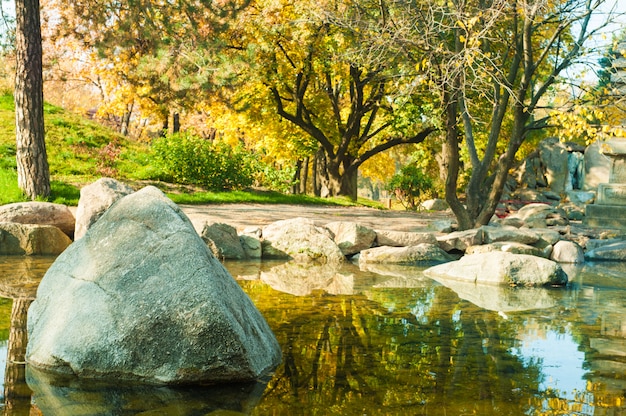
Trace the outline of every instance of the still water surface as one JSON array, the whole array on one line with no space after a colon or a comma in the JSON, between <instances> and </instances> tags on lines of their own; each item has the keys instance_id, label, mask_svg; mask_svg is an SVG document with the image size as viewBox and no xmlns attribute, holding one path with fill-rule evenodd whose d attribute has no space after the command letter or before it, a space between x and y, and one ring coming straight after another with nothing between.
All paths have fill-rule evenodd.
<instances>
[{"instance_id":1,"label":"still water surface","mask_svg":"<svg viewBox=\"0 0 626 416\"><path fill-rule=\"evenodd\" d=\"M182 388L101 385L69 379L50 379L24 366L25 316L31 294L53 259L44 258L0 257L0 365L3 377L4 415L210 415L241 414L262 415L333 414L356 415L626 415L626 266L621 263L602 263L567 269L572 281L566 288L540 289L502 288L433 281L423 276L421 268L383 267L363 271L350 264L340 268L306 267L291 263L261 263L233 262L224 264L267 319L283 349L283 362L268 379L246 385Z\"/></svg>"}]
</instances>

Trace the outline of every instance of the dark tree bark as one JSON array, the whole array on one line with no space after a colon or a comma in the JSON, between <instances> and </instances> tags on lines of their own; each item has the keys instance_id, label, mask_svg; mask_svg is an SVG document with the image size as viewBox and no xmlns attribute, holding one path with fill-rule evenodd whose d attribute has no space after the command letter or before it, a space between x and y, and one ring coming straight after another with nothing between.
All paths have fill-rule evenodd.
<instances>
[{"instance_id":1,"label":"dark tree bark","mask_svg":"<svg viewBox=\"0 0 626 416\"><path fill-rule=\"evenodd\" d=\"M16 71L15 98L17 159L18 186L31 200L40 197L48 197L50 193L50 176L45 143L44 130L43 105L42 52L39 0L16 0Z\"/></svg>"}]
</instances>

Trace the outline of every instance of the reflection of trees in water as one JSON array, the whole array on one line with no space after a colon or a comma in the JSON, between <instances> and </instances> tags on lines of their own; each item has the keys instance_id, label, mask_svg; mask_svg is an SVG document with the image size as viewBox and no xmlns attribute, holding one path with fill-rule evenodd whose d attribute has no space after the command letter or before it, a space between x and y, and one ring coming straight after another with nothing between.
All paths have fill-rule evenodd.
<instances>
[{"instance_id":1,"label":"reflection of trees in water","mask_svg":"<svg viewBox=\"0 0 626 416\"><path fill-rule=\"evenodd\" d=\"M25 378L26 365L25 364L25 356L27 340L26 318L28 308L34 299L18 298L13 300L13 304L11 314L11 326L9 335L7 356L4 383L4 415L18 416L21 415L29 415L31 410L31 398L32 392L26 383Z\"/></svg>"},{"instance_id":2,"label":"reflection of trees in water","mask_svg":"<svg viewBox=\"0 0 626 416\"><path fill-rule=\"evenodd\" d=\"M283 348L283 364L278 370L257 410L260 415L270 409L278 413L289 410L298 413L298 406L309 413L328 411L342 413L427 412L431 414L459 414L465 411L492 413L495 406L507 410L503 414L523 414L531 395L537 392L540 374L536 365L524 363L510 352L516 341L516 329L512 322L501 319L496 314L465 303L462 310L458 307L459 299L453 292L441 287L424 289L373 290L367 295L357 295L348 297L323 295L299 298L273 292L272 303L265 309L263 299L254 299L272 326ZM428 305L419 318L410 312L417 303Z\"/></svg>"}]
</instances>

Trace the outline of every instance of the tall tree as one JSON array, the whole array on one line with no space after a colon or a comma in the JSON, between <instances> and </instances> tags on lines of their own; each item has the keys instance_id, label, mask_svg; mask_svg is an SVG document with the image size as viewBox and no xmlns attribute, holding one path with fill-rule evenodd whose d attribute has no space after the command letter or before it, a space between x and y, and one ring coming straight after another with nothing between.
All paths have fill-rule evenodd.
<instances>
[{"instance_id":1,"label":"tall tree","mask_svg":"<svg viewBox=\"0 0 626 416\"><path fill-rule=\"evenodd\" d=\"M445 186L446 199L454 212L460 228L465 229L488 223L493 216L519 149L533 131L547 127L550 123L549 111L550 95L559 84L570 82L564 75L565 71L581 61L587 52L585 45L599 28L590 26L590 20L604 0L533 0L447 1L384 2L389 18L371 30L375 35L371 43L387 49L389 53L402 53L415 68L422 73L426 87L438 94L441 111L441 125L445 141L443 159L447 175ZM469 179L463 184L459 178L468 173ZM392 42L384 40L380 33L387 33Z\"/></svg>"},{"instance_id":2,"label":"tall tree","mask_svg":"<svg viewBox=\"0 0 626 416\"><path fill-rule=\"evenodd\" d=\"M16 76L15 89L16 139L17 149L16 153L18 180L18 185L29 198L46 197L50 195L50 176L45 145L43 107L42 49L39 0L16 0Z\"/></svg>"},{"instance_id":3,"label":"tall tree","mask_svg":"<svg viewBox=\"0 0 626 416\"><path fill-rule=\"evenodd\" d=\"M357 199L357 173L361 165L372 157L399 145L419 143L435 130L419 103L398 83L398 58L379 61L363 59L356 53L362 39L356 32L337 23L332 15L339 14L355 20L360 13L368 13L383 19L384 11L377 5L360 2L361 8L347 6L330 1L285 0L269 4L257 1L241 16L238 40L242 50L253 50L255 59L247 78L266 87L265 93L269 94L276 114L299 128L302 133L317 143L315 178L319 189L324 189L328 195L342 195ZM259 102L269 102L259 97ZM410 115L411 122L405 122Z\"/></svg>"}]
</instances>

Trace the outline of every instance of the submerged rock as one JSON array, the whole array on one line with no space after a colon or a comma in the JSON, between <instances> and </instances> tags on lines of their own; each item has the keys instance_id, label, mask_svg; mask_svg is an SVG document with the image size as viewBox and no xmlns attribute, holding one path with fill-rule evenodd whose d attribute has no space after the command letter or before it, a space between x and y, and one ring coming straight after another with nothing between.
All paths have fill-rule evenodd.
<instances>
[{"instance_id":1,"label":"submerged rock","mask_svg":"<svg viewBox=\"0 0 626 416\"><path fill-rule=\"evenodd\" d=\"M325 227L333 233L335 242L345 256L353 255L361 251L372 247L377 235L375 231L371 229L353 222L343 221L327 223Z\"/></svg>"},{"instance_id":2,"label":"submerged rock","mask_svg":"<svg viewBox=\"0 0 626 416\"><path fill-rule=\"evenodd\" d=\"M443 264L429 268L423 273L434 278L447 278L480 283L503 284L518 286L557 285L563 285L567 283L568 279L566 274L558 263L544 258L523 254L514 254L506 252L495 251L486 253L466 255L457 261Z\"/></svg>"},{"instance_id":3,"label":"submerged rock","mask_svg":"<svg viewBox=\"0 0 626 416\"><path fill-rule=\"evenodd\" d=\"M266 322L250 300L216 258L212 256L188 219L179 208L154 187L147 187L118 201L76 242L59 257L44 276L28 315L28 344L26 359L32 367L56 373L74 374L83 378L138 381L159 384L202 382L216 383L253 380L275 367L281 360L280 347Z\"/></svg>"}]
</instances>

